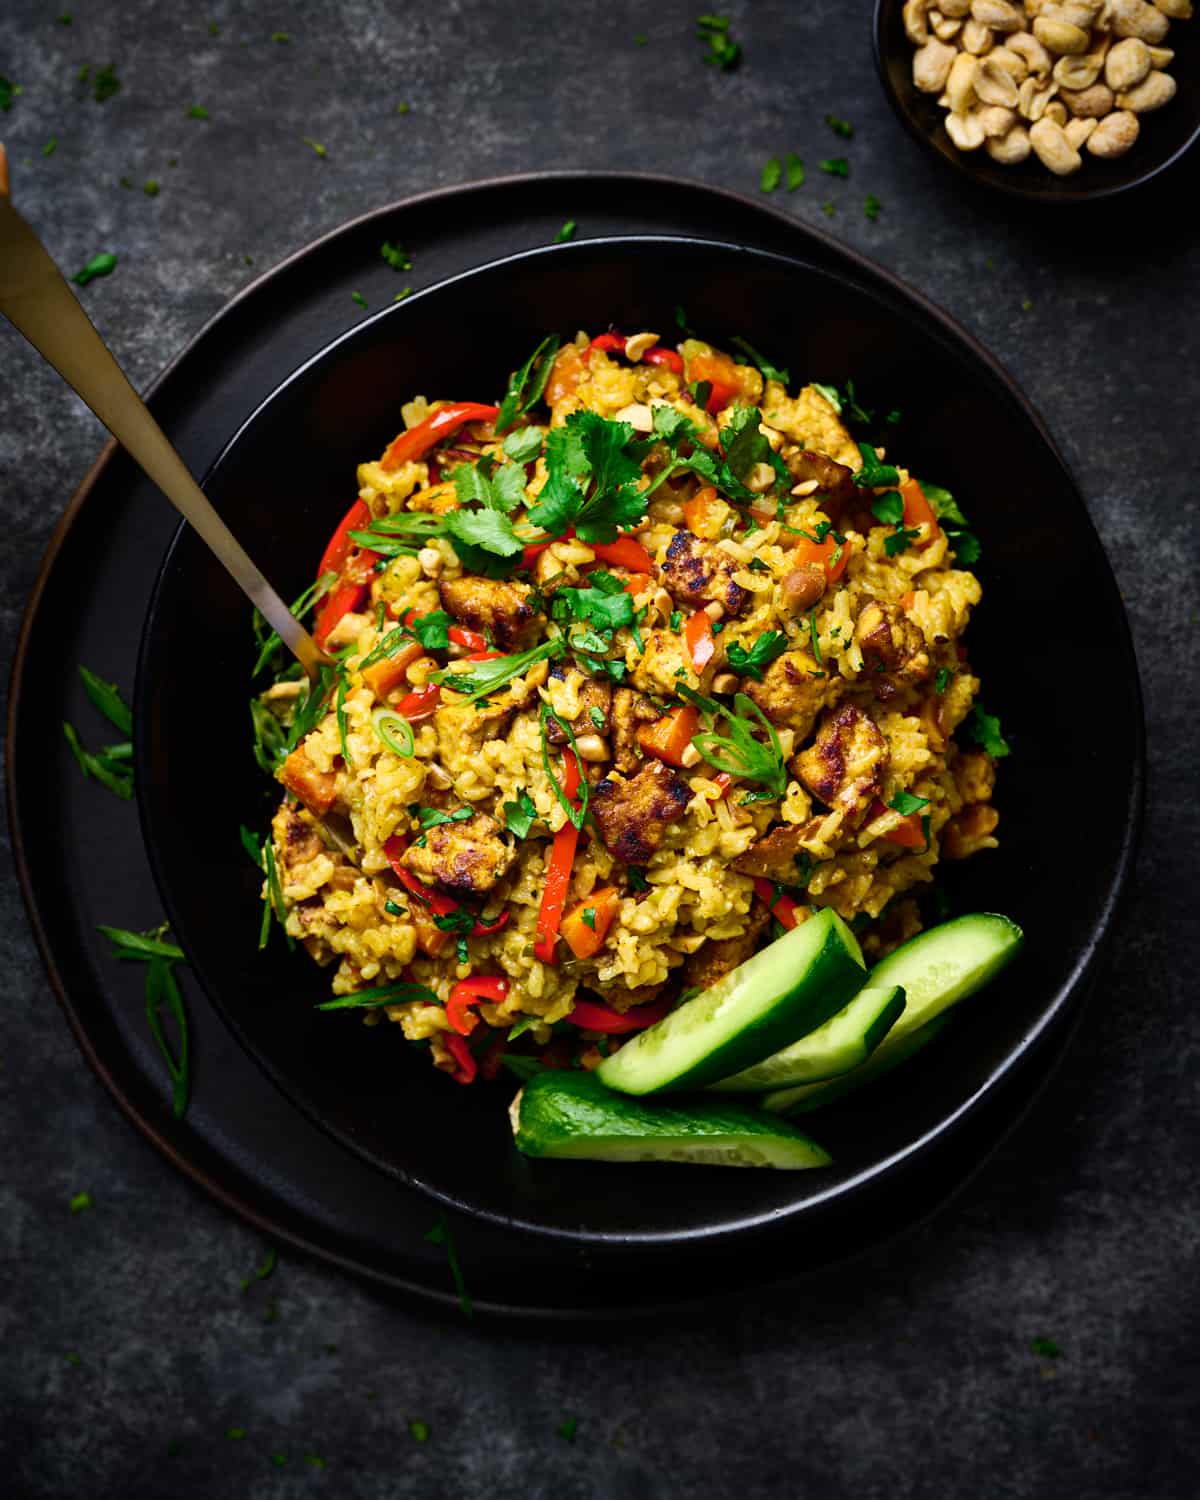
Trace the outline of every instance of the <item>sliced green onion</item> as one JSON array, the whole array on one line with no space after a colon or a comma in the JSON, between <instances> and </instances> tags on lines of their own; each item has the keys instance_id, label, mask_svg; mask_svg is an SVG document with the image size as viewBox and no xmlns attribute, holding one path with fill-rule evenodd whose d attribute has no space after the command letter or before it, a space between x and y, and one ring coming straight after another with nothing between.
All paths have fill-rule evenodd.
<instances>
[{"instance_id":1,"label":"sliced green onion","mask_svg":"<svg viewBox=\"0 0 1200 1500\"><path fill-rule=\"evenodd\" d=\"M394 710L386 707L377 707L372 714L372 722L376 735L386 748L396 755L405 758L411 758L414 754L415 747L412 727L408 720Z\"/></svg>"}]
</instances>

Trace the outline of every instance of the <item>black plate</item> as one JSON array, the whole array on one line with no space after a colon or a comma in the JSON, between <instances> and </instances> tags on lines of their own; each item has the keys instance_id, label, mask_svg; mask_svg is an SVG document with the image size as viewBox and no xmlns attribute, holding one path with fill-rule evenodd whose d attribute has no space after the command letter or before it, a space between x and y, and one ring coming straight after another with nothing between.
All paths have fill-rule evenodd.
<instances>
[{"instance_id":1,"label":"black plate","mask_svg":"<svg viewBox=\"0 0 1200 1500\"><path fill-rule=\"evenodd\" d=\"M512 1149L503 1112L513 1085L456 1089L407 1048L394 1028L365 1035L356 1018L315 1013L327 982L303 954L257 953L257 878L237 844L238 823L263 826L271 798L246 749L248 618L243 598L190 530L177 535L147 619L137 686L138 778L145 833L172 923L208 993L253 1056L313 1119L381 1169L491 1223L598 1245L653 1245L736 1236L796 1216L814 1233L955 1127L986 1097L1066 1004L1096 952L1130 841L1139 787L1140 707L1123 612L1103 554L1068 474L1015 391L967 342L900 292L873 291L815 266L742 247L681 240L591 241L528 253L467 274L364 322L302 367L245 423L208 478L206 490L285 593L300 592L353 489L356 462L381 450L396 429L399 402L416 391L488 400L545 331L608 326L669 328L677 302L719 344L738 332L797 373L839 383L853 375L860 391L903 406L892 452L961 496L984 542L982 577L990 599L972 627L972 661L1017 750L1001 775L1002 849L952 870L950 893L956 908L1005 910L1028 930L1026 955L929 1053L883 1088L813 1126L838 1165L808 1174L728 1173L524 1161ZM1065 786L1071 807L1104 806L1104 818L1063 820ZM1092 706L1101 700L1113 731L1097 737Z\"/></svg>"},{"instance_id":2,"label":"black plate","mask_svg":"<svg viewBox=\"0 0 1200 1500\"><path fill-rule=\"evenodd\" d=\"M1101 201L1158 178L1200 138L1200 35L1194 22L1172 21L1167 43L1177 54L1168 71L1177 83L1177 95L1162 109L1140 116L1140 134L1133 147L1124 156L1104 160L1084 151L1081 170L1064 178L1053 175L1033 154L1023 163L1006 166L994 161L983 149L963 153L954 146L945 129L946 114L932 95L917 91L912 79L913 45L906 36L902 17L903 0L876 0L874 36L877 67L884 90L899 118L920 145L958 174L961 180L1032 203L1063 204Z\"/></svg>"}]
</instances>

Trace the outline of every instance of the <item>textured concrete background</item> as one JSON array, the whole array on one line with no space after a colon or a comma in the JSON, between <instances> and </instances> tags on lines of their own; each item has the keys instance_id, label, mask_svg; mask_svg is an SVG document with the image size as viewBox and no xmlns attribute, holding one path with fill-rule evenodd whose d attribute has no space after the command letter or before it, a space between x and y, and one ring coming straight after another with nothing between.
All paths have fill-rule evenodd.
<instances>
[{"instance_id":1,"label":"textured concrete background","mask_svg":"<svg viewBox=\"0 0 1200 1500\"><path fill-rule=\"evenodd\" d=\"M874 80L868 0L735 4L730 11L746 60L729 76L704 67L684 3L373 6L357 0L259 5L6 0L0 18L0 72L24 90L0 119L22 207L68 272L102 248L119 253L119 270L81 295L136 383L143 384L256 272L352 215L410 192L527 167L606 166L675 172L753 193L765 158L793 148L809 163L809 183L785 201L797 218L827 227L933 296L989 344L1033 397L1072 464L1122 583L1142 663L1151 754L1148 818L1138 867L1085 1025L1047 1096L959 1199L914 1237L795 1290L741 1296L656 1329L468 1328L291 1257L246 1298L238 1284L263 1257L262 1240L178 1177L124 1121L82 1063L46 986L13 881L0 888L0 943L9 1018L0 1055L0 1489L21 1497L426 1496L668 1497L679 1493L841 1496L1186 1496L1200 1488L1197 1412L1197 925L1195 920L1197 612L1195 414L1199 406L1193 164L1160 191L1093 216L1031 216L966 197L899 130ZM7 327L0 329L1 636L6 660L46 539L103 439L96 423ZM113 64L122 89L102 104L76 79L81 67ZM849 183L813 171L821 156L850 157ZM1079 807L1063 787L1062 831L1105 807ZM845 144L822 123L828 111L855 123ZM1036 633L1016 619L1013 650L1037 650ZM86 1188L95 1207L72 1216L67 1199ZM884 205L875 223L861 212L867 191ZM429 1422L428 1442L413 1441L409 1419ZM1039 1336L1060 1346L1057 1359L1034 1351Z\"/></svg>"}]
</instances>

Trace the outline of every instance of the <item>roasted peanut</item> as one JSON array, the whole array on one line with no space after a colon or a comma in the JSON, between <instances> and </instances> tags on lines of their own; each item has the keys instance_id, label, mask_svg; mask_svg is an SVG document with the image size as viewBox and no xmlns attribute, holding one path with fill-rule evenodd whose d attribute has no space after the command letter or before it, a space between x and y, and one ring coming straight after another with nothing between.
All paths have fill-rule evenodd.
<instances>
[{"instance_id":1,"label":"roasted peanut","mask_svg":"<svg viewBox=\"0 0 1200 1500\"><path fill-rule=\"evenodd\" d=\"M1121 38L1136 37L1148 43L1160 43L1166 37L1170 23L1166 14L1144 0L1109 0L1109 12L1113 34Z\"/></svg>"},{"instance_id":2,"label":"roasted peanut","mask_svg":"<svg viewBox=\"0 0 1200 1500\"><path fill-rule=\"evenodd\" d=\"M1192 18L1194 12L1191 0L1152 0L1158 10L1171 19L1187 20Z\"/></svg>"},{"instance_id":3,"label":"roasted peanut","mask_svg":"<svg viewBox=\"0 0 1200 1500\"><path fill-rule=\"evenodd\" d=\"M1068 118L1068 113L1065 105L1057 98L1048 103L1043 115L1043 119L1049 120L1065 128Z\"/></svg>"},{"instance_id":4,"label":"roasted peanut","mask_svg":"<svg viewBox=\"0 0 1200 1500\"><path fill-rule=\"evenodd\" d=\"M999 138L1008 134L1019 121L1015 109L994 105L989 105L977 112L986 138Z\"/></svg>"},{"instance_id":5,"label":"roasted peanut","mask_svg":"<svg viewBox=\"0 0 1200 1500\"><path fill-rule=\"evenodd\" d=\"M990 52L994 44L994 36L992 31L972 17L963 26L960 40L964 50L976 56L982 56Z\"/></svg>"},{"instance_id":6,"label":"roasted peanut","mask_svg":"<svg viewBox=\"0 0 1200 1500\"><path fill-rule=\"evenodd\" d=\"M1040 83L1036 78L1030 77L1021 84L1018 90L1018 111L1028 121L1035 122L1041 118L1048 103L1057 92L1058 86L1052 82L1045 84Z\"/></svg>"},{"instance_id":7,"label":"roasted peanut","mask_svg":"<svg viewBox=\"0 0 1200 1500\"><path fill-rule=\"evenodd\" d=\"M1006 49L1023 59L1030 73L1037 77L1045 78L1051 73L1053 61L1045 48L1031 32L1022 32L1007 38L1005 45Z\"/></svg>"},{"instance_id":8,"label":"roasted peanut","mask_svg":"<svg viewBox=\"0 0 1200 1500\"><path fill-rule=\"evenodd\" d=\"M966 53L959 53L955 56L946 81L946 92L951 111L956 114L964 112L968 109L974 98L974 80L978 65L977 59Z\"/></svg>"},{"instance_id":9,"label":"roasted peanut","mask_svg":"<svg viewBox=\"0 0 1200 1500\"><path fill-rule=\"evenodd\" d=\"M1017 6L1006 0L971 0L970 12L973 19L992 30L1004 33L1014 33L1024 29L1024 18Z\"/></svg>"},{"instance_id":10,"label":"roasted peanut","mask_svg":"<svg viewBox=\"0 0 1200 1500\"><path fill-rule=\"evenodd\" d=\"M1057 20L1074 25L1086 31L1090 29L1101 8L1101 0L1063 0L1047 6L1042 13L1045 18Z\"/></svg>"},{"instance_id":11,"label":"roasted peanut","mask_svg":"<svg viewBox=\"0 0 1200 1500\"><path fill-rule=\"evenodd\" d=\"M918 90L928 93L940 93L946 84L949 73L958 54L955 49L933 38L913 54L913 82Z\"/></svg>"},{"instance_id":12,"label":"roasted peanut","mask_svg":"<svg viewBox=\"0 0 1200 1500\"><path fill-rule=\"evenodd\" d=\"M1105 61L1104 70L1105 81L1114 92L1127 91L1141 82L1151 70L1152 62L1149 46L1139 38L1123 38L1112 47Z\"/></svg>"},{"instance_id":13,"label":"roasted peanut","mask_svg":"<svg viewBox=\"0 0 1200 1500\"><path fill-rule=\"evenodd\" d=\"M1105 84L1097 83L1088 88L1080 91L1061 90L1059 96L1072 116L1102 118L1113 109L1114 101L1113 91Z\"/></svg>"},{"instance_id":14,"label":"roasted peanut","mask_svg":"<svg viewBox=\"0 0 1200 1500\"><path fill-rule=\"evenodd\" d=\"M1119 109L1132 111L1139 114L1153 111L1168 103L1176 93L1176 81L1167 73L1155 70L1148 74L1146 78L1132 89L1117 94L1116 103Z\"/></svg>"},{"instance_id":15,"label":"roasted peanut","mask_svg":"<svg viewBox=\"0 0 1200 1500\"><path fill-rule=\"evenodd\" d=\"M944 15L964 20L970 12L970 0L940 0L938 7Z\"/></svg>"},{"instance_id":16,"label":"roasted peanut","mask_svg":"<svg viewBox=\"0 0 1200 1500\"><path fill-rule=\"evenodd\" d=\"M1070 143L1061 125L1051 119L1043 117L1030 128L1030 142L1040 161L1051 171L1058 175L1068 175L1078 170L1083 163L1079 153Z\"/></svg>"},{"instance_id":17,"label":"roasted peanut","mask_svg":"<svg viewBox=\"0 0 1200 1500\"><path fill-rule=\"evenodd\" d=\"M1076 151L1080 151L1099 123L1095 118L1071 118L1064 127L1064 132L1068 140Z\"/></svg>"},{"instance_id":18,"label":"roasted peanut","mask_svg":"<svg viewBox=\"0 0 1200 1500\"><path fill-rule=\"evenodd\" d=\"M996 66L990 58L983 58L975 73L974 87L977 96L983 104L1015 108L1017 104L1018 88L1012 76L1001 67Z\"/></svg>"},{"instance_id":19,"label":"roasted peanut","mask_svg":"<svg viewBox=\"0 0 1200 1500\"><path fill-rule=\"evenodd\" d=\"M1122 110L1110 114L1098 124L1086 143L1089 153L1101 158L1120 157L1134 145L1140 130L1140 123L1136 114Z\"/></svg>"},{"instance_id":20,"label":"roasted peanut","mask_svg":"<svg viewBox=\"0 0 1200 1500\"><path fill-rule=\"evenodd\" d=\"M1043 16L1038 16L1033 23L1034 36L1052 53L1062 55L1080 54L1087 50L1089 39L1088 32L1068 22L1047 19Z\"/></svg>"},{"instance_id":21,"label":"roasted peanut","mask_svg":"<svg viewBox=\"0 0 1200 1500\"><path fill-rule=\"evenodd\" d=\"M929 39L928 20L929 0L906 0L901 10L907 37L914 45L923 46Z\"/></svg>"},{"instance_id":22,"label":"roasted peanut","mask_svg":"<svg viewBox=\"0 0 1200 1500\"><path fill-rule=\"evenodd\" d=\"M626 358L632 363L638 363L647 351L659 343L659 334L655 332L645 331L630 336L626 341L625 350Z\"/></svg>"},{"instance_id":23,"label":"roasted peanut","mask_svg":"<svg viewBox=\"0 0 1200 1500\"><path fill-rule=\"evenodd\" d=\"M1054 79L1063 89L1082 90L1090 87L1099 78L1104 60L1093 53L1062 57L1055 64L1052 75Z\"/></svg>"},{"instance_id":24,"label":"roasted peanut","mask_svg":"<svg viewBox=\"0 0 1200 1500\"><path fill-rule=\"evenodd\" d=\"M947 133L954 144L961 152L977 149L985 142L985 133L978 111L970 110L960 113L951 113L945 122Z\"/></svg>"},{"instance_id":25,"label":"roasted peanut","mask_svg":"<svg viewBox=\"0 0 1200 1500\"><path fill-rule=\"evenodd\" d=\"M1014 164L1024 161L1030 155L1031 147L1028 132L1023 125L1018 124L1003 136L985 139L985 151L995 160L1003 164Z\"/></svg>"},{"instance_id":26,"label":"roasted peanut","mask_svg":"<svg viewBox=\"0 0 1200 1500\"><path fill-rule=\"evenodd\" d=\"M1152 65L1155 69L1166 69L1174 61L1175 53L1173 49L1166 47L1147 45Z\"/></svg>"},{"instance_id":27,"label":"roasted peanut","mask_svg":"<svg viewBox=\"0 0 1200 1500\"><path fill-rule=\"evenodd\" d=\"M949 42L957 38L963 29L964 23L961 19L947 17L936 12L930 12L930 25L933 33L940 41Z\"/></svg>"},{"instance_id":28,"label":"roasted peanut","mask_svg":"<svg viewBox=\"0 0 1200 1500\"><path fill-rule=\"evenodd\" d=\"M1002 45L993 49L988 55L995 66L1003 68L1013 79L1019 85L1028 75L1028 67L1024 59L1006 46Z\"/></svg>"}]
</instances>

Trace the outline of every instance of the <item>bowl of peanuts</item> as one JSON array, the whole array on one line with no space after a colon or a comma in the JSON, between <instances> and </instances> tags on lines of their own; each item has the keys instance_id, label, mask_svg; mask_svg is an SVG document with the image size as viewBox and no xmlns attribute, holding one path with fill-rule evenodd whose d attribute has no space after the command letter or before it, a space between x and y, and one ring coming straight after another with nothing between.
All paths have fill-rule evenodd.
<instances>
[{"instance_id":1,"label":"bowl of peanuts","mask_svg":"<svg viewBox=\"0 0 1200 1500\"><path fill-rule=\"evenodd\" d=\"M1190 0L902 0L876 0L875 52L883 86L902 121L920 142L964 176L1020 198L1058 202L1106 197L1152 179L1177 160L1200 135L1200 20Z\"/></svg>"}]
</instances>

